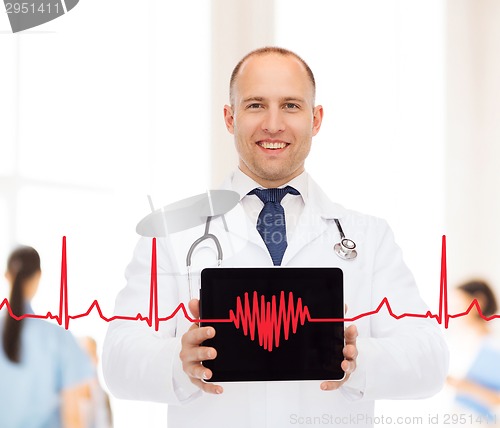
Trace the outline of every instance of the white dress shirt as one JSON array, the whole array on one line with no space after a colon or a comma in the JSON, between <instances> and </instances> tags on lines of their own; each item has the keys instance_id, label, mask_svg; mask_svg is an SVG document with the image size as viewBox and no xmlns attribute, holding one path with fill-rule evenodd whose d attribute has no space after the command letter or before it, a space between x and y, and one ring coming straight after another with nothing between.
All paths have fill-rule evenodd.
<instances>
[{"instance_id":1,"label":"white dress shirt","mask_svg":"<svg viewBox=\"0 0 500 428\"><path fill-rule=\"evenodd\" d=\"M304 171L288 183L278 187L282 188L288 185L299 191L300 195L286 194L280 203L284 207L286 227L287 240L291 239L298 223L299 218L303 211L308 195L307 180L308 174ZM244 210L252 224L257 224L258 217L264 205L257 195L248 195L249 192L256 188L265 189L261 185L245 174L238 168L234 174L233 189L240 194L240 199Z\"/></svg>"}]
</instances>

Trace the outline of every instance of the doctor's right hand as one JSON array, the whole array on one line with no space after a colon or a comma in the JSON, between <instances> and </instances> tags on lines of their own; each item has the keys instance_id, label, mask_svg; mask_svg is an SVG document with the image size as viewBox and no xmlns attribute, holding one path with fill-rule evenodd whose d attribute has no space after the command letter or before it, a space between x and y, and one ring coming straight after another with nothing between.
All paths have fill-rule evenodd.
<instances>
[{"instance_id":1,"label":"doctor's right hand","mask_svg":"<svg viewBox=\"0 0 500 428\"><path fill-rule=\"evenodd\" d=\"M183 369L190 379L191 382L207 393L220 394L223 392L222 386L204 382L203 381L211 378L212 374L211 370L202 365L202 361L215 359L217 354L216 350L212 347L201 346L202 342L215 336L215 329L212 327L199 327L199 323L194 323L191 327L182 337L181 341L182 347L179 355L181 360ZM189 302L189 309L195 319L199 319L199 300L194 299Z\"/></svg>"}]
</instances>

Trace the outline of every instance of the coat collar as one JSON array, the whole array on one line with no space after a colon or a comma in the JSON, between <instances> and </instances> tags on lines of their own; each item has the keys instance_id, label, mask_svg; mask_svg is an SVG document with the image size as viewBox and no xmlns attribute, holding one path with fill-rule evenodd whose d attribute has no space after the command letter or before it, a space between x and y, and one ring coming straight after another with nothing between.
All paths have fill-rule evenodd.
<instances>
[{"instance_id":1,"label":"coat collar","mask_svg":"<svg viewBox=\"0 0 500 428\"><path fill-rule=\"evenodd\" d=\"M313 180L309 174L305 173L307 178L307 187L308 185L307 199L305 199L305 207L310 206L315 206L318 208L317 212L322 218L332 220L335 218L341 218L345 215L347 210L339 204L332 202L329 198L322 190L317 183ZM238 190L233 187L233 182L235 175L234 171L221 185L221 189ZM240 201L247 193L240 193Z\"/></svg>"},{"instance_id":2,"label":"coat collar","mask_svg":"<svg viewBox=\"0 0 500 428\"><path fill-rule=\"evenodd\" d=\"M298 221L296 228L285 252L282 264L285 265L305 246L326 231L330 224L335 219L341 219L346 216L347 210L342 206L331 201L314 180L307 174L308 197L305 202L304 209ZM267 252L267 249L254 224L251 224L244 211L240 203L234 209L225 215L226 222L230 231L240 231L244 234L244 238L263 249ZM235 190L232 186L234 174L232 174L224 183L221 187L225 189ZM245 195L239 195L241 199Z\"/></svg>"}]
</instances>

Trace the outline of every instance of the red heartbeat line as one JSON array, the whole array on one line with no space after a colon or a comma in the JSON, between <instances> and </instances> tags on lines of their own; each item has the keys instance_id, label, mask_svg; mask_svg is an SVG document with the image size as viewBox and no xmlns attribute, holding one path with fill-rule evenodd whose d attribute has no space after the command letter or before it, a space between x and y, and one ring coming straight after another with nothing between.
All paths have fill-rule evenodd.
<instances>
[{"instance_id":1,"label":"red heartbeat line","mask_svg":"<svg viewBox=\"0 0 500 428\"><path fill-rule=\"evenodd\" d=\"M12 312L8 299L4 299L0 305L0 312L5 306L10 316L17 320L28 318L56 320L59 325L67 329L71 320L87 317L94 309L103 321L110 322L115 320L136 321L146 322L151 327L158 331L160 323L173 319L180 311L189 322L234 323L237 329L241 323L245 336L249 332L253 341L256 326L260 341L268 348L272 350L273 342L278 345L282 324L284 328L284 338L288 338L290 322L295 333L299 320L302 325L306 322L352 322L378 313L385 307L390 316L398 320L407 317L434 319L448 329L450 319L458 318L467 315L475 308L480 317L486 321L500 318L500 315L484 316L477 299L473 300L465 312L454 314L448 314L448 300L446 254L446 237L442 236L442 242L441 271L439 305L439 314L433 314L429 311L424 314L412 313L394 314L388 299L384 298L376 309L350 318L312 318L307 307L302 305L301 299L297 299L297 309L293 308L293 296L289 295L288 306L286 310L284 292L280 296L280 307L276 310L276 299L274 295L271 302L262 303L259 314L258 298L255 292L253 300L254 304L252 309L246 292L245 296L245 303L243 307L239 296L236 303L236 313L231 309L227 319L218 319L202 320L193 318L189 315L184 303L180 303L172 313L165 317L160 317L158 311L158 295L156 237L152 241L152 254L149 310L148 317L138 313L135 317L117 315L110 317L104 316L97 300L93 302L85 313L70 316L68 309L69 300L68 294L66 246L66 237L63 237L62 248L60 292L59 312L56 316L49 312L45 315L25 314L18 316Z\"/></svg>"},{"instance_id":2,"label":"red heartbeat line","mask_svg":"<svg viewBox=\"0 0 500 428\"><path fill-rule=\"evenodd\" d=\"M18 316L13 313L7 298L0 305L0 311L6 307L10 316L17 320L28 318L39 319L49 319L56 320L58 324L68 330L70 320L82 318L89 316L92 311L96 310L100 318L107 323L115 320L138 321L145 321L150 327L154 326L155 330L158 331L160 322L169 320L175 317L179 311L182 311L185 317L192 322L198 321L189 316L184 305L180 304L170 316L164 318L158 317L158 297L157 274L156 243L156 238L153 238L151 272L150 294L149 315L146 317L139 313L135 317L118 315L110 317L106 317L103 313L97 300L94 300L86 312L78 315L69 315L68 306L69 301L68 296L67 271L66 244L66 237L63 237L62 248L61 274L60 289L60 298L58 315L53 315L50 311L46 315L26 314Z\"/></svg>"}]
</instances>

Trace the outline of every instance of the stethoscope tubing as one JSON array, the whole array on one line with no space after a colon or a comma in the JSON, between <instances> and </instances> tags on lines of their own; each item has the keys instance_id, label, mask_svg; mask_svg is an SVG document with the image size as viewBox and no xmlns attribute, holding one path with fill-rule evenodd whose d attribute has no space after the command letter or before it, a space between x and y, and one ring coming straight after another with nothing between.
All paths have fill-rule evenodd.
<instances>
[{"instance_id":1,"label":"stethoscope tubing","mask_svg":"<svg viewBox=\"0 0 500 428\"><path fill-rule=\"evenodd\" d=\"M213 216L209 216L206 221L204 234L193 242L188 251L186 257L186 266L189 272L192 262L192 256L197 246L202 242L209 239L213 241L217 249L217 260L219 267L222 263L223 259L223 251L219 240L215 235L210 233L210 224ZM351 260L357 257L356 243L353 240L346 238L339 219L335 218L334 220L341 238L340 242L334 245L334 251L339 257L345 260Z\"/></svg>"}]
</instances>

